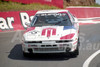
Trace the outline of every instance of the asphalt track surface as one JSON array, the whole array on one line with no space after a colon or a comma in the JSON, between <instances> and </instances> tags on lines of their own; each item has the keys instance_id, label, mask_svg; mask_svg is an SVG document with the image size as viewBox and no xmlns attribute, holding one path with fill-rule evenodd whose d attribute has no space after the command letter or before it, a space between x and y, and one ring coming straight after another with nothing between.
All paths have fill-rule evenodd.
<instances>
[{"instance_id":1,"label":"asphalt track surface","mask_svg":"<svg viewBox=\"0 0 100 67\"><path fill-rule=\"evenodd\" d=\"M22 53L21 47L21 43L20 40L19 40L23 32L19 31L15 32L8 32L0 33L0 67L83 67L84 62L95 52L100 49L100 24L93 24L89 25L84 25L80 26L80 42L81 40L80 53L78 57L76 57L66 56L61 54L57 55L59 54L45 55L33 55L28 57L24 57ZM89 67L100 67L100 54L99 54L94 58L93 59L89 64Z\"/></svg>"}]
</instances>

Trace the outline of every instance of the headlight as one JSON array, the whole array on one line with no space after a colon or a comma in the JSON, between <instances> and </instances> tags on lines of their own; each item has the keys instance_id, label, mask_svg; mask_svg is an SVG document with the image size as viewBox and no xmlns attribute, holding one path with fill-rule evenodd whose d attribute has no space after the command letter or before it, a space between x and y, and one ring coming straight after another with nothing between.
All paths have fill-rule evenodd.
<instances>
[{"instance_id":1,"label":"headlight","mask_svg":"<svg viewBox=\"0 0 100 67\"><path fill-rule=\"evenodd\" d=\"M35 30L33 31L28 32L31 34L37 34L39 32Z\"/></svg>"}]
</instances>

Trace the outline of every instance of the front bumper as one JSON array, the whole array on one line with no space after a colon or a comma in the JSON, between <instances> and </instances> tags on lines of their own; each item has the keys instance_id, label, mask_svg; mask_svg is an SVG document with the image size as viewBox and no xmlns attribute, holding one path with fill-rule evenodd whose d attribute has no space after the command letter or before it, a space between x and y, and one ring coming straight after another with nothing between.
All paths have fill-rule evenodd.
<instances>
[{"instance_id":1,"label":"front bumper","mask_svg":"<svg viewBox=\"0 0 100 67\"><path fill-rule=\"evenodd\" d=\"M23 43L22 48L25 53L63 53L70 52L74 51L77 45L74 45L74 47L72 42L59 43L55 43L53 40L53 42L49 42L35 43Z\"/></svg>"}]
</instances>

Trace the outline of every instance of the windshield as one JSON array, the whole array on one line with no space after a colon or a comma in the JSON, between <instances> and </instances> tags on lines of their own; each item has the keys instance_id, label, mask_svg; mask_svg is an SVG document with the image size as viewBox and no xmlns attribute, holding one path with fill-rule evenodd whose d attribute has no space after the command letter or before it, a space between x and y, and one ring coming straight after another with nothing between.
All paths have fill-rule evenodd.
<instances>
[{"instance_id":1,"label":"windshield","mask_svg":"<svg viewBox=\"0 0 100 67\"><path fill-rule=\"evenodd\" d=\"M68 15L65 13L51 13L47 14L36 14L36 15L33 19L31 23L32 28L34 26L71 26L71 22Z\"/></svg>"}]
</instances>

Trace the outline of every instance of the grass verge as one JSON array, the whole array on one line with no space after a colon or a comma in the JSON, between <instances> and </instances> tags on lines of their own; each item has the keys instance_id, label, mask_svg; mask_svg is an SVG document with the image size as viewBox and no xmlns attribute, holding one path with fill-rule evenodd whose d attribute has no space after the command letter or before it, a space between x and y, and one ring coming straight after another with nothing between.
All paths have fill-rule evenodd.
<instances>
[{"instance_id":1,"label":"grass verge","mask_svg":"<svg viewBox=\"0 0 100 67\"><path fill-rule=\"evenodd\" d=\"M48 9L60 9L61 8L55 7L55 6L43 5L38 3L34 3L34 4L22 4L22 3L11 2L11 1L7 2L6 1L2 2L2 0L0 0L0 12L6 12L6 11L48 10ZM91 5L91 6L82 6L82 7L100 7L100 5L97 4ZM64 0L64 8L68 7L68 3L66 3L66 1ZM67 4L67 5L66 4Z\"/></svg>"},{"instance_id":2,"label":"grass verge","mask_svg":"<svg viewBox=\"0 0 100 67\"><path fill-rule=\"evenodd\" d=\"M30 4L25 4L13 2L4 2L0 1L0 12L9 11L21 11L34 10L40 10L53 9L60 9L60 8L53 6L46 5L42 5L38 3Z\"/></svg>"}]
</instances>

